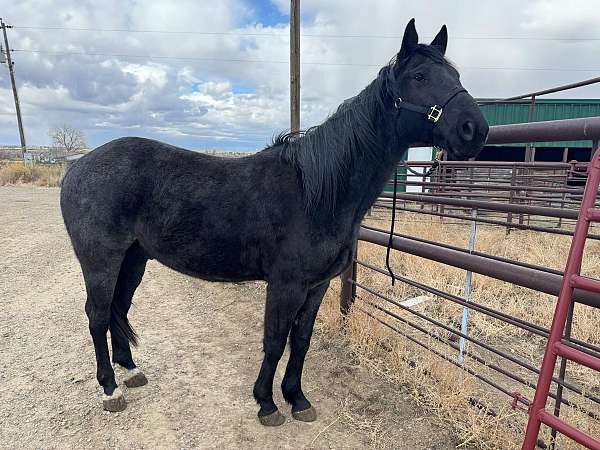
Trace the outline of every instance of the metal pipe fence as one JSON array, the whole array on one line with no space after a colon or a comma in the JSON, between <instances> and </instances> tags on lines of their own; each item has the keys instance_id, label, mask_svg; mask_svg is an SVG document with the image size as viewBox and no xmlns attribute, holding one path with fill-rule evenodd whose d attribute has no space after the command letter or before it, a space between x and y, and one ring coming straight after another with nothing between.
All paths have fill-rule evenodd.
<instances>
[{"instance_id":1,"label":"metal pipe fence","mask_svg":"<svg viewBox=\"0 0 600 450\"><path fill-rule=\"evenodd\" d=\"M425 172L433 163L423 161L403 164L409 168L403 186L417 188L422 191L396 193L397 210L417 216L439 216L444 220L449 219L513 229L521 229L572 236L585 184L587 165L575 162L569 163L441 162L436 173L426 177ZM536 389L535 377L541 372L536 365L469 333L467 318L469 311L480 313L542 340L548 339L550 329L474 301L468 294L472 284L467 275L462 297L396 273L395 279L413 288L463 307L462 322L459 329L378 291L359 279L366 270L387 277L389 272L361 259L361 251L357 243L353 264L342 274L340 309L344 315L355 309L415 344L465 371L494 390L510 397L513 408L529 407L529 403L514 386ZM473 245L466 249L401 234L390 235L387 231L363 225L359 232L358 240L408 254L497 279L557 297L561 289L564 275L561 271L476 251L473 231L471 236ZM488 142L503 143L563 140L598 140L600 136L600 117L491 127ZM600 398L587 390L574 380L567 380L565 366L551 380L556 389L548 395L555 401L554 414L560 415L560 405L572 406L592 420L600 420ZM592 357L600 358L600 346L596 343L583 341L570 336L570 330L563 341L568 347ZM600 308L600 294L576 288L573 295L575 301L594 308ZM394 195L384 191L374 206L388 210ZM587 238L600 239L592 230ZM458 338L458 343L440 333ZM456 353L455 357L448 356L448 349ZM409 174L420 168L423 173Z\"/></svg>"}]
</instances>

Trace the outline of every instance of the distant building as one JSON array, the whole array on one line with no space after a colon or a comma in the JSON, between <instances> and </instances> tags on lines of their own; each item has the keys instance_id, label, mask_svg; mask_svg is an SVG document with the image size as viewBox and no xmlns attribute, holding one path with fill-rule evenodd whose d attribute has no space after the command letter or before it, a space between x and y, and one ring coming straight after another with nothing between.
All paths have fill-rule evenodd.
<instances>
[{"instance_id":1,"label":"distant building","mask_svg":"<svg viewBox=\"0 0 600 450\"><path fill-rule=\"evenodd\" d=\"M24 155L23 155L20 147L14 146L0 146L0 159L13 160L20 160L24 159L27 162L35 163L52 164L63 163L78 159L79 158L90 150L84 149L75 153L68 153L64 148L45 146L28 146Z\"/></svg>"},{"instance_id":2,"label":"distant building","mask_svg":"<svg viewBox=\"0 0 600 450\"><path fill-rule=\"evenodd\" d=\"M569 141L567 142L558 142L536 143L529 146L522 144L513 144L486 146L476 159L486 161L569 161L573 160L582 161L589 161L591 156L592 141ZM532 112L532 122L565 119L600 116L600 99L536 99L534 108ZM517 102L488 104L479 106L490 125L500 125L518 123L525 123L530 121L530 100L525 100ZM494 99L477 99L481 102L494 101Z\"/></svg>"}]
</instances>

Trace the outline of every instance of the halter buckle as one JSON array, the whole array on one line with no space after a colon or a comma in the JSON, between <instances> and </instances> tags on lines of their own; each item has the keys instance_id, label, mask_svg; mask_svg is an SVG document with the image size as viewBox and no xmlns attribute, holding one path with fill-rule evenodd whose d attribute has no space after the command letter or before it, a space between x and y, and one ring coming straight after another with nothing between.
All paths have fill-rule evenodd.
<instances>
[{"instance_id":1,"label":"halter buckle","mask_svg":"<svg viewBox=\"0 0 600 450\"><path fill-rule=\"evenodd\" d=\"M401 97L399 97L395 100L394 104L395 108L399 109L400 107L400 105L403 101Z\"/></svg>"},{"instance_id":2,"label":"halter buckle","mask_svg":"<svg viewBox=\"0 0 600 450\"><path fill-rule=\"evenodd\" d=\"M433 105L432 107L431 105L430 111L427 117L427 119L434 123L438 122L441 116L443 111L442 107L441 107L437 105Z\"/></svg>"}]
</instances>

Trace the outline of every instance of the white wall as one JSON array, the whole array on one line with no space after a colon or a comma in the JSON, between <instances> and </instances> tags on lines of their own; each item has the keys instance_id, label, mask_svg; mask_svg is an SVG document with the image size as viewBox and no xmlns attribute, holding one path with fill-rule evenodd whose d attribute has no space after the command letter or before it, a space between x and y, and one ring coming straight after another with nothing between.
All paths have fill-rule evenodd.
<instances>
[{"instance_id":1,"label":"white wall","mask_svg":"<svg viewBox=\"0 0 600 450\"><path fill-rule=\"evenodd\" d=\"M432 147L416 147L408 149L407 161L430 161L432 158ZM421 192L421 186L416 186L406 185L406 192ZM422 177L413 175L407 171L407 181L422 181ZM411 168L420 173L427 170L427 168Z\"/></svg>"}]
</instances>

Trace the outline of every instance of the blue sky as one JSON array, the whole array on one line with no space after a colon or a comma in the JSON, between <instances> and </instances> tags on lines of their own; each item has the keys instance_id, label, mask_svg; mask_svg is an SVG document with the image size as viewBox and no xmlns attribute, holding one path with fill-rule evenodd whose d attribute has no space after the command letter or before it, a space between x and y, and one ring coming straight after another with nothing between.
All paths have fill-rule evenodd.
<instances>
[{"instance_id":1,"label":"blue sky","mask_svg":"<svg viewBox=\"0 0 600 450\"><path fill-rule=\"evenodd\" d=\"M272 137L289 126L289 0L236 0L167 2L163 0L84 2L72 0L0 0L0 12L14 28L9 31L28 144L49 145L48 129L64 123L83 130L91 147L121 136L145 136L193 149L213 148L251 150L263 148ZM443 24L447 24L449 32L448 56L457 64L465 87L476 97L500 97L514 95L598 76L600 65L588 56L596 51L600 13L593 1L534 0L525 4L517 0L499 2L467 0L418 2L407 0L302 0L301 79L301 126L306 127L321 123L343 100L357 94L397 51L405 24L414 16L422 42L429 42ZM0 66L0 144L19 144L7 66ZM599 87L589 87L561 95L563 97L600 98Z\"/></svg>"},{"instance_id":2,"label":"blue sky","mask_svg":"<svg viewBox=\"0 0 600 450\"><path fill-rule=\"evenodd\" d=\"M289 22L289 14L283 14L282 11L269 0L253 0L248 2L249 7L253 10L252 20L265 26L276 26L281 24L285 24Z\"/></svg>"}]
</instances>

